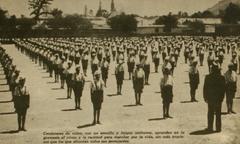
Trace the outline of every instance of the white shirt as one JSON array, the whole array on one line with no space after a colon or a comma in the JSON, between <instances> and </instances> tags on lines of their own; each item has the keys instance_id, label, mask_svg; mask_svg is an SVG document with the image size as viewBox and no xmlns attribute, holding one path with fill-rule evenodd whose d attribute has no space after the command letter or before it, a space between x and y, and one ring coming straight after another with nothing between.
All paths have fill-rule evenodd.
<instances>
[{"instance_id":1,"label":"white shirt","mask_svg":"<svg viewBox=\"0 0 240 144\"><path fill-rule=\"evenodd\" d=\"M166 75L168 76L165 76L161 79L160 84L161 87L169 85L173 86L173 77L170 75Z\"/></svg>"},{"instance_id":2,"label":"white shirt","mask_svg":"<svg viewBox=\"0 0 240 144\"><path fill-rule=\"evenodd\" d=\"M235 71L230 72L229 70L225 73L224 77L225 76L226 83L235 82L237 82L237 75Z\"/></svg>"}]
</instances>

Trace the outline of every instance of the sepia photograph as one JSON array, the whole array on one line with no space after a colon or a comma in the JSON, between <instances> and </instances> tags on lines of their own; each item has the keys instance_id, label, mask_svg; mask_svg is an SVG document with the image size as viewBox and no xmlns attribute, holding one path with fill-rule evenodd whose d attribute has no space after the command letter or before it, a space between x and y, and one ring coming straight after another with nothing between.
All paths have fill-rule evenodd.
<instances>
[{"instance_id":1,"label":"sepia photograph","mask_svg":"<svg viewBox=\"0 0 240 144\"><path fill-rule=\"evenodd\" d=\"M0 144L240 144L240 84L238 80L240 76L240 0L94 0L0 0Z\"/></svg>"}]
</instances>

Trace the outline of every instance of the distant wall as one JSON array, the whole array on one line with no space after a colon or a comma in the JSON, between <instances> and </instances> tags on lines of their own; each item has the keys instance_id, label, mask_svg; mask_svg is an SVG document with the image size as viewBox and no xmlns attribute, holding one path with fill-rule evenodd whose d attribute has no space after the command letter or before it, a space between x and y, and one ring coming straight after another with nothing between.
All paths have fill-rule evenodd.
<instances>
[{"instance_id":1,"label":"distant wall","mask_svg":"<svg viewBox=\"0 0 240 144\"><path fill-rule=\"evenodd\" d=\"M173 33L165 33L163 32L163 28L147 28L137 29L137 31L133 33L127 33L117 32L110 30L93 30L83 31L63 30L26 30L6 31L0 31L0 38L19 38L40 37L97 37L126 36L140 36L161 35L206 35L215 36L222 35L220 36L235 35L240 35L240 25L216 25L215 29L215 33L210 30L203 33L198 33L188 30L185 28L179 29L181 28L175 29L171 32Z\"/></svg>"},{"instance_id":2,"label":"distant wall","mask_svg":"<svg viewBox=\"0 0 240 144\"><path fill-rule=\"evenodd\" d=\"M136 33L139 34L153 34L164 33L164 28L162 27L138 27Z\"/></svg>"},{"instance_id":3,"label":"distant wall","mask_svg":"<svg viewBox=\"0 0 240 144\"><path fill-rule=\"evenodd\" d=\"M221 34L227 35L228 34L240 35L240 25L232 25L224 24L226 25L222 24L224 25L216 25L216 33Z\"/></svg>"}]
</instances>

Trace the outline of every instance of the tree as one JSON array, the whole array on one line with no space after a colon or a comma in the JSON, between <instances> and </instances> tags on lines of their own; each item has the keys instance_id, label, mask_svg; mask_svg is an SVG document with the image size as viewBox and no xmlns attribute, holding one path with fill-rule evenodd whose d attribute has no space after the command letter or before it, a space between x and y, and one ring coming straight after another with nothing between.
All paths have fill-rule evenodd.
<instances>
[{"instance_id":1,"label":"tree","mask_svg":"<svg viewBox=\"0 0 240 144\"><path fill-rule=\"evenodd\" d=\"M6 24L5 29L10 30L15 30L16 28L17 20L15 15L12 15L11 17L6 20Z\"/></svg>"},{"instance_id":2,"label":"tree","mask_svg":"<svg viewBox=\"0 0 240 144\"><path fill-rule=\"evenodd\" d=\"M158 25L163 25L165 26L164 29L165 32L171 32L172 28L173 28L177 27L178 21L176 17L176 16L171 15L171 12L169 15L161 16L155 21L155 24Z\"/></svg>"},{"instance_id":3,"label":"tree","mask_svg":"<svg viewBox=\"0 0 240 144\"><path fill-rule=\"evenodd\" d=\"M157 19L156 20L154 24L159 25L164 25L164 23L166 16L161 16Z\"/></svg>"},{"instance_id":4,"label":"tree","mask_svg":"<svg viewBox=\"0 0 240 144\"><path fill-rule=\"evenodd\" d=\"M4 10L0 8L0 29L3 30L14 30L16 27L16 16L14 15L10 16L6 15L8 14L8 11L6 10Z\"/></svg>"},{"instance_id":5,"label":"tree","mask_svg":"<svg viewBox=\"0 0 240 144\"><path fill-rule=\"evenodd\" d=\"M103 17L107 18L108 17L110 13L106 10L105 9L101 9L97 11L96 16L99 17Z\"/></svg>"},{"instance_id":6,"label":"tree","mask_svg":"<svg viewBox=\"0 0 240 144\"><path fill-rule=\"evenodd\" d=\"M30 18L19 18L21 19L17 19L16 22L17 28L21 30L31 30L32 28L36 23L36 21L34 19Z\"/></svg>"},{"instance_id":7,"label":"tree","mask_svg":"<svg viewBox=\"0 0 240 144\"><path fill-rule=\"evenodd\" d=\"M212 18L217 17L210 11L207 10L202 12L199 11L191 15L192 18Z\"/></svg>"},{"instance_id":8,"label":"tree","mask_svg":"<svg viewBox=\"0 0 240 144\"><path fill-rule=\"evenodd\" d=\"M203 22L201 21L196 20L196 21L191 22L193 21L186 21L182 24L188 25L194 32L201 33L205 31L205 26Z\"/></svg>"},{"instance_id":9,"label":"tree","mask_svg":"<svg viewBox=\"0 0 240 144\"><path fill-rule=\"evenodd\" d=\"M215 17L213 13L207 10L203 12L202 13L202 18L211 18Z\"/></svg>"},{"instance_id":10,"label":"tree","mask_svg":"<svg viewBox=\"0 0 240 144\"><path fill-rule=\"evenodd\" d=\"M231 2L225 10L222 18L222 19L224 23L231 24L237 24L238 22L239 20L240 22L240 7L237 5L232 3Z\"/></svg>"},{"instance_id":11,"label":"tree","mask_svg":"<svg viewBox=\"0 0 240 144\"><path fill-rule=\"evenodd\" d=\"M218 15L218 17L223 18L223 17L225 14L224 10L219 10Z\"/></svg>"},{"instance_id":12,"label":"tree","mask_svg":"<svg viewBox=\"0 0 240 144\"><path fill-rule=\"evenodd\" d=\"M136 20L134 15L127 15L124 13L121 14L113 17L109 18L107 22L114 31L126 32L127 33L131 32L136 31L137 25L137 20Z\"/></svg>"},{"instance_id":13,"label":"tree","mask_svg":"<svg viewBox=\"0 0 240 144\"><path fill-rule=\"evenodd\" d=\"M180 18L184 18L188 17L188 13L186 12L179 11L177 15L179 19Z\"/></svg>"},{"instance_id":14,"label":"tree","mask_svg":"<svg viewBox=\"0 0 240 144\"><path fill-rule=\"evenodd\" d=\"M49 13L55 18L62 18L63 11L59 9L55 8L56 9L54 9Z\"/></svg>"},{"instance_id":15,"label":"tree","mask_svg":"<svg viewBox=\"0 0 240 144\"><path fill-rule=\"evenodd\" d=\"M0 26L1 26L5 25L6 19L7 21L7 16L5 15L9 12L0 8Z\"/></svg>"},{"instance_id":16,"label":"tree","mask_svg":"<svg viewBox=\"0 0 240 144\"><path fill-rule=\"evenodd\" d=\"M84 30L91 29L92 27L92 26L91 22L87 19L77 14L72 14L74 15L68 15L64 17L60 17L51 19L48 20L47 24L50 28L57 29L63 28L63 29L80 30L78 29Z\"/></svg>"},{"instance_id":17,"label":"tree","mask_svg":"<svg viewBox=\"0 0 240 144\"><path fill-rule=\"evenodd\" d=\"M202 13L199 11L191 15L192 18L202 18Z\"/></svg>"},{"instance_id":18,"label":"tree","mask_svg":"<svg viewBox=\"0 0 240 144\"><path fill-rule=\"evenodd\" d=\"M47 12L47 9L49 5L50 5L53 0L29 0L28 2L29 6L29 9L32 9L32 13L31 11L30 15L33 15L35 20L38 21L39 21L40 17L41 16L45 14L49 14L49 12Z\"/></svg>"}]
</instances>

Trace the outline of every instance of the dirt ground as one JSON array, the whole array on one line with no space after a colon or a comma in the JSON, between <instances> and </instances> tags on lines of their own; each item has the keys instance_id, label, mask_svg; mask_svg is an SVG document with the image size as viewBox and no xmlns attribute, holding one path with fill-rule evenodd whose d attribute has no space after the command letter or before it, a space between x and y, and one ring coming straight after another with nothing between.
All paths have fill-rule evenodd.
<instances>
[{"instance_id":1,"label":"dirt ground","mask_svg":"<svg viewBox=\"0 0 240 144\"><path fill-rule=\"evenodd\" d=\"M204 67L199 67L200 75L200 85L197 94L198 103L190 103L190 91L188 81L188 72L189 66L184 63L183 54L181 54L178 65L175 71L174 78L174 95L173 102L170 109L170 115L174 118L162 120L162 103L159 84L162 73L153 73L153 65L151 65L150 86L145 86L142 97L143 106L134 106L135 103L134 92L132 88L132 81L128 80L128 73L125 73L125 80L123 86L123 95L119 96L115 96L116 90L116 82L114 74L114 64L111 62L109 77L105 94L101 117L101 125L90 126L92 119L92 106L90 98L90 90L89 92L91 78L90 69L88 71L87 82L85 86L81 103L82 110L75 111L74 99L66 99L66 89L60 89L60 83L54 83L54 78L49 78L47 73L38 65L31 62L29 58L17 51L14 45L3 45L7 53L12 57L14 62L23 75L27 78L27 85L31 95L30 108L28 111L26 125L27 132L16 132L17 128L17 117L14 111L10 93L4 77L2 68L0 68L0 144L41 144L43 140L43 132L64 132L68 131L83 132L133 131L148 131L152 132L161 131L181 131L185 132L183 139L172 139L168 140L160 139L155 139L135 140L130 143L147 143L152 144L156 143L168 144L172 144L176 143L181 144L235 144L240 143L240 139L239 135L240 129L240 85L238 82L238 91L234 100L234 110L238 113L234 115L222 114L222 132L210 134L196 134L192 135L191 133L197 133L207 127L207 106L202 97L203 85L204 77L208 72L206 59L207 53L205 57ZM225 59L222 72L226 71L230 56L225 55ZM226 105L224 99L222 111L226 113Z\"/></svg>"}]
</instances>

